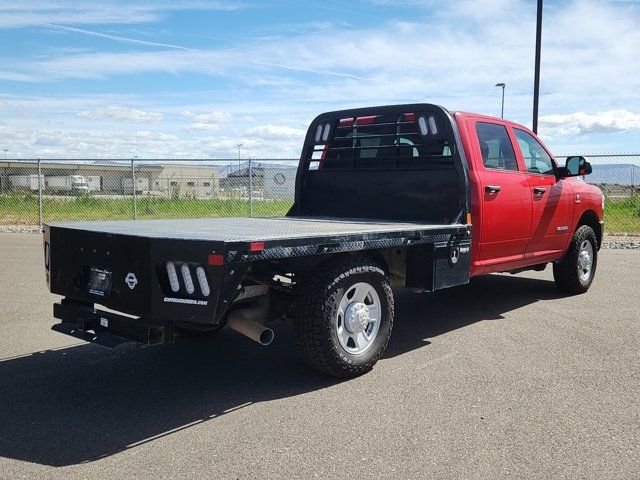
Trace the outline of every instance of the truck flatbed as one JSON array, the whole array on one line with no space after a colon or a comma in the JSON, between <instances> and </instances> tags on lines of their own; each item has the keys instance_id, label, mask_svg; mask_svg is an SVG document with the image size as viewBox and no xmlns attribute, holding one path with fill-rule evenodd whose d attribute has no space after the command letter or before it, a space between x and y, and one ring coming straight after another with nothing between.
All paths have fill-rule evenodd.
<instances>
[{"instance_id":1,"label":"truck flatbed","mask_svg":"<svg viewBox=\"0 0 640 480\"><path fill-rule=\"evenodd\" d=\"M370 238L378 236L392 237L405 236L416 236L454 229L465 229L467 225L456 224L452 225L406 222L396 222L384 220L335 218L329 217L278 217L274 218L211 218L115 221L73 222L51 222L50 227L108 234L160 239L207 241L231 243L242 242L301 240L307 239L312 240L351 236L364 236Z\"/></svg>"},{"instance_id":2,"label":"truck flatbed","mask_svg":"<svg viewBox=\"0 0 640 480\"><path fill-rule=\"evenodd\" d=\"M284 218L214 218L50 223L44 227L45 266L50 291L65 297L54 306L54 316L62 321L54 330L109 347L131 340L147 345L173 342L175 332L212 332L226 325L262 344L269 344L274 334L265 324L280 318L294 326L302 354L322 362L331 357L335 363L318 369L339 376L353 376L369 369L385 349L393 320L392 287L406 287L421 291L433 291L469 282L472 233L468 169L453 116L440 106L420 104L332 112L317 117L308 130L297 172L293 204ZM315 354L313 349L327 341L340 350Z\"/></svg>"},{"instance_id":3,"label":"truck flatbed","mask_svg":"<svg viewBox=\"0 0 640 480\"><path fill-rule=\"evenodd\" d=\"M51 257L51 264L58 272L49 280L57 292L72 288L76 300L88 302L96 301L114 310L149 318L163 317L168 314L172 318L181 317L193 322L218 322L237 293L238 284L247 271L258 276L270 261L298 262L318 261L334 254L426 246L435 246L447 252L443 259L446 265L451 245L468 245L471 225L327 217L302 217L290 216L274 218L211 218L121 221L55 222L45 226L45 242L64 243L66 249L56 249ZM188 264L194 272L197 266L208 265L211 283L221 287L216 296L194 300L186 295L182 286L176 292L168 288L165 267L167 260L179 266ZM89 286L90 272L102 272L109 277L109 284L104 293ZM428 290L453 283L450 275L428 275ZM283 274L296 269L295 265L284 263L277 270ZM145 297L154 299L152 308L142 301ZM469 269L465 259L460 265L462 272ZM148 281L156 275L155 271L159 271L158 281ZM193 312L185 314L185 308L192 306ZM427 253L428 259L438 254ZM419 276L424 275L421 266ZM134 283L126 283L135 277Z\"/></svg>"}]
</instances>

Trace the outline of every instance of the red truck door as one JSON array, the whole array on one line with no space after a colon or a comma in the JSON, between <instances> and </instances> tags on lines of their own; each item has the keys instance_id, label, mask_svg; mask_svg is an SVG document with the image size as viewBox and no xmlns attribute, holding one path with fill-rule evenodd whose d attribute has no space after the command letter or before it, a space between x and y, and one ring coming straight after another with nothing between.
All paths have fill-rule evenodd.
<instances>
[{"instance_id":1,"label":"red truck door","mask_svg":"<svg viewBox=\"0 0 640 480\"><path fill-rule=\"evenodd\" d=\"M570 230L572 225L573 205L573 192L569 182L556 179L554 162L550 154L538 140L530 133L522 129L513 127L513 131L518 145L517 152L526 167L532 201L532 218L531 237L526 249L527 256L541 256L563 252L572 234Z\"/></svg>"},{"instance_id":2,"label":"red truck door","mask_svg":"<svg viewBox=\"0 0 640 480\"><path fill-rule=\"evenodd\" d=\"M532 199L530 193L528 176L518 163L511 137L507 128L504 124L483 119L475 122L475 129L477 136L477 149L475 167L479 184L479 200L481 212L480 241L476 265L481 268L496 264L518 261L522 261L530 236Z\"/></svg>"}]
</instances>

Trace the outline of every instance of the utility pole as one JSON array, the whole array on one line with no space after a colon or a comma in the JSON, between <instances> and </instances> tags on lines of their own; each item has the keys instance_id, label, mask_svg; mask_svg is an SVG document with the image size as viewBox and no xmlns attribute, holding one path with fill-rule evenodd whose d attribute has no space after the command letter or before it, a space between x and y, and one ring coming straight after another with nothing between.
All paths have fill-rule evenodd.
<instances>
[{"instance_id":1,"label":"utility pole","mask_svg":"<svg viewBox=\"0 0 640 480\"><path fill-rule=\"evenodd\" d=\"M135 163L138 157L134 155L131 160L132 187L133 197L132 196L133 204L133 219L137 221L137 205L136 186Z\"/></svg>"},{"instance_id":2,"label":"utility pole","mask_svg":"<svg viewBox=\"0 0 640 480\"><path fill-rule=\"evenodd\" d=\"M253 217L253 182L252 163L252 159L250 156L248 159L248 167L249 183L248 181L249 189L249 217Z\"/></svg>"},{"instance_id":3,"label":"utility pole","mask_svg":"<svg viewBox=\"0 0 640 480\"><path fill-rule=\"evenodd\" d=\"M5 161L7 158L7 152L10 151L6 148L3 148L4 155Z\"/></svg>"},{"instance_id":4,"label":"utility pole","mask_svg":"<svg viewBox=\"0 0 640 480\"><path fill-rule=\"evenodd\" d=\"M43 221L43 215L42 198L43 182L44 178L43 177L41 167L41 160L39 157L37 160L37 171L38 193L38 221L40 230L42 231Z\"/></svg>"},{"instance_id":5,"label":"utility pole","mask_svg":"<svg viewBox=\"0 0 640 480\"><path fill-rule=\"evenodd\" d=\"M533 115L532 128L533 132L537 134L538 126L539 92L540 82L541 45L542 25L543 0L537 0L537 12L536 35L535 60L534 87L533 110Z\"/></svg>"},{"instance_id":6,"label":"utility pole","mask_svg":"<svg viewBox=\"0 0 640 480\"><path fill-rule=\"evenodd\" d=\"M238 150L238 174L240 173L241 165L241 147L244 145L241 143L237 143L236 146Z\"/></svg>"},{"instance_id":7,"label":"utility pole","mask_svg":"<svg viewBox=\"0 0 640 480\"><path fill-rule=\"evenodd\" d=\"M498 83L494 86L497 87L501 87L502 89L502 93L501 112L501 118L504 118L504 108L505 90L506 84L504 83Z\"/></svg>"}]
</instances>

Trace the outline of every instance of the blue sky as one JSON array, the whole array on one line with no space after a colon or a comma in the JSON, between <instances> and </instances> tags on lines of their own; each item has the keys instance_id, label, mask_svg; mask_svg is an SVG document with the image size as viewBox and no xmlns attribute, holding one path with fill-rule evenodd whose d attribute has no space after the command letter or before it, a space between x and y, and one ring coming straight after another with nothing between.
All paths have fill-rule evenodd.
<instances>
[{"instance_id":1,"label":"blue sky","mask_svg":"<svg viewBox=\"0 0 640 480\"><path fill-rule=\"evenodd\" d=\"M243 157L298 157L307 123L321 111L360 106L424 101L442 104L450 109L500 115L500 92L493 84L507 82L505 116L530 126L532 96L535 0L456 1L418 0L229 1L219 0L98 2L58 0L0 1L0 147L11 157L234 157L241 142ZM545 1L540 134L556 153L640 152L640 3L636 1Z\"/></svg>"}]
</instances>

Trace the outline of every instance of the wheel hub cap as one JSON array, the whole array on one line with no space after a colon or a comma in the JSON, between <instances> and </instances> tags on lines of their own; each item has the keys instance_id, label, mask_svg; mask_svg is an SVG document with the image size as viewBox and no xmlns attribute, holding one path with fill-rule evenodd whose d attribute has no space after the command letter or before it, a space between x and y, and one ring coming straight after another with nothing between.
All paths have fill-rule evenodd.
<instances>
[{"instance_id":1,"label":"wheel hub cap","mask_svg":"<svg viewBox=\"0 0 640 480\"><path fill-rule=\"evenodd\" d=\"M580 252L580 254L579 263L582 269L587 268L590 266L591 262L591 258L590 254L586 251L585 251Z\"/></svg>"},{"instance_id":2,"label":"wheel hub cap","mask_svg":"<svg viewBox=\"0 0 640 480\"><path fill-rule=\"evenodd\" d=\"M583 282L588 280L591 274L592 267L593 263L593 248L591 243L586 239L582 244L578 256L578 274L580 278Z\"/></svg>"},{"instance_id":3,"label":"wheel hub cap","mask_svg":"<svg viewBox=\"0 0 640 480\"><path fill-rule=\"evenodd\" d=\"M358 355L367 351L374 343L380 329L382 311L380 298L375 288L367 282L358 282L344 289L341 298L338 303L334 322L336 335L341 347L349 354Z\"/></svg>"},{"instance_id":4,"label":"wheel hub cap","mask_svg":"<svg viewBox=\"0 0 640 480\"><path fill-rule=\"evenodd\" d=\"M355 302L348 307L345 313L345 328L351 333L360 333L364 331L369 323L370 322L369 309L364 303L359 302Z\"/></svg>"}]
</instances>

